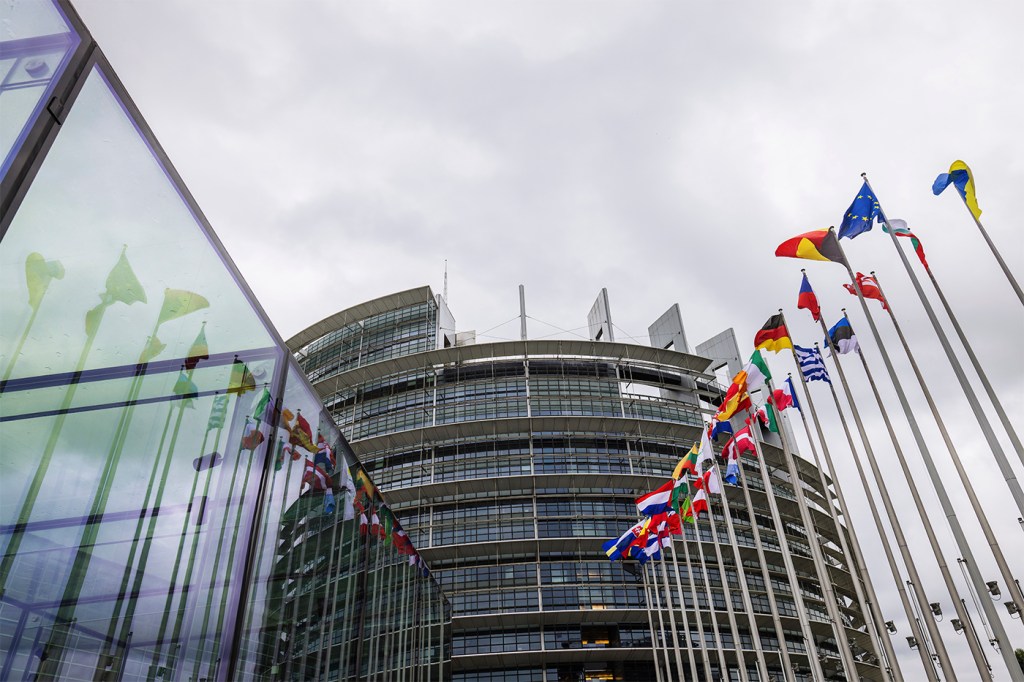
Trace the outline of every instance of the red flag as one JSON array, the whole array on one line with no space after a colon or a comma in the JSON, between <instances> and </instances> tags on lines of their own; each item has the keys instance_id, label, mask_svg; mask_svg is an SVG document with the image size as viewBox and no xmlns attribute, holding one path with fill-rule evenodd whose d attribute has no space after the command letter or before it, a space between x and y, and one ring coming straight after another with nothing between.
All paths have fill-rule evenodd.
<instances>
[{"instance_id":1,"label":"red flag","mask_svg":"<svg viewBox=\"0 0 1024 682\"><path fill-rule=\"evenodd\" d=\"M736 433L723 447L722 452L722 456L728 460L736 460L745 452L750 452L756 455L756 448L749 425Z\"/></svg>"},{"instance_id":2,"label":"red flag","mask_svg":"<svg viewBox=\"0 0 1024 682\"><path fill-rule=\"evenodd\" d=\"M874 277L864 275L858 271L856 278L858 284L864 297L881 301L884 310L888 310L887 302L883 296ZM852 284L842 284L851 294L856 295L856 291Z\"/></svg>"}]
</instances>

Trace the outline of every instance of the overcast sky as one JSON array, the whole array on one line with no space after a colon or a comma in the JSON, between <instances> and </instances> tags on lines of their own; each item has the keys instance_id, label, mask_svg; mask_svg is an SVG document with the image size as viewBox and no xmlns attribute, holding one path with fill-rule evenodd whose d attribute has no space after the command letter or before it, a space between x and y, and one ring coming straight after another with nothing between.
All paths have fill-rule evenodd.
<instances>
[{"instance_id":1,"label":"overcast sky","mask_svg":"<svg viewBox=\"0 0 1024 682\"><path fill-rule=\"evenodd\" d=\"M1024 312L954 190L935 198L930 183L956 159L968 161L976 176L983 221L1011 269L1024 280L1024 250L1020 245L1024 151L1021 130L1024 5L1017 3L760 3L664 3L122 2L78 0L77 7L254 291L285 338L340 309L392 292L428 283L439 293L447 258L449 301L460 329L488 333L479 341L518 337L518 284L525 284L531 336L585 334L586 314L601 287L608 287L618 339L647 343L646 326L678 301L691 345L733 326L745 355L755 330L779 307L786 308L795 340L807 346L821 337L806 312L794 309L801 267L806 266L830 323L848 306L955 572L957 553L859 306L841 287L846 272L837 265L774 258L777 243L798 233L839 223L866 170L888 216L904 218L922 239L938 278L1017 428L1024 431L1024 377L1018 359ZM845 244L855 269L877 272L933 389L1016 575L1024 575L1024 538L1014 503L889 240L877 229ZM910 680L919 666L902 638L909 633L881 555L828 393L816 385L814 395L830 429L830 439L887 615L901 624L895 644ZM918 414L987 579L999 578L890 324L873 303L877 322ZM947 613L940 627L965 680L975 676L963 638L950 634L951 606L897 470L886 471L930 597ZM845 363L882 463L893 462L892 449L857 364ZM1024 646L1022 622L1005 620L1016 646ZM787 356L770 359L777 375L793 369ZM998 679L1007 679L997 652L988 650ZM1002 438L1017 476L1022 463Z\"/></svg>"}]
</instances>

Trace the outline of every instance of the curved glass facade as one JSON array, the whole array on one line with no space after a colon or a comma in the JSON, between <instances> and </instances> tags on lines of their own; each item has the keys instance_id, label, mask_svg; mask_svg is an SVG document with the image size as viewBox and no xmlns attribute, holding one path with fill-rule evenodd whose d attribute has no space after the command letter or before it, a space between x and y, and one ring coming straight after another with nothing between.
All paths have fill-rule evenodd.
<instances>
[{"instance_id":1,"label":"curved glass facade","mask_svg":"<svg viewBox=\"0 0 1024 682\"><path fill-rule=\"evenodd\" d=\"M5 156L0 232L0 543L0 680L167 680L446 679L450 674L450 606L415 548L390 521L386 532L364 533L355 504L389 519L385 502L274 330L71 6L42 1L7 4L0 12L4 33L0 47L0 145ZM56 104L39 105L53 92Z\"/></svg>"},{"instance_id":2,"label":"curved glass facade","mask_svg":"<svg viewBox=\"0 0 1024 682\"><path fill-rule=\"evenodd\" d=\"M533 341L448 348L437 337L418 353L377 360L362 356L353 343L345 362L322 374L316 385L334 419L389 498L451 600L453 611L453 675L459 681L654 680L654 661L678 638L694 664L664 662L670 679L812 679L811 656L821 663L827 677L840 680L838 646L853 646L862 679L882 679L837 538L845 529L834 525L828 512L833 493L822 487L816 468L800 460L800 484L817 526L810 535L802 523L780 449L764 444L773 498L781 511L782 530L775 522L756 459L744 461L745 486L728 488L729 518L713 502L711 518L687 529L676 545L678 573L668 562L649 574L632 562L608 562L600 546L637 522L635 497L661 484L698 437L714 396L693 387L714 380L702 373L709 361L677 353L609 343ZM824 545L830 580L842 601L843 627L838 636L826 608L822 579L813 562L810 542ZM322 325L290 341L302 366L319 363L309 349L321 346ZM797 581L790 579L779 531L783 532ZM444 305L427 295L415 307ZM671 581L670 591L650 584L650 580ZM802 626L798 607L803 606L807 624ZM385 314L404 320L400 309ZM673 616L663 601L672 598Z\"/></svg>"}]
</instances>

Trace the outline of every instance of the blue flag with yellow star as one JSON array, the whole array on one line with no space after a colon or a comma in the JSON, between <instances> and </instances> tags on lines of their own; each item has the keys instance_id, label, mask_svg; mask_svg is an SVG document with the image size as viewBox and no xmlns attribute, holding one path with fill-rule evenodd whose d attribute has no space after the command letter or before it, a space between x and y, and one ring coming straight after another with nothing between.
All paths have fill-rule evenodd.
<instances>
[{"instance_id":1,"label":"blue flag with yellow star","mask_svg":"<svg viewBox=\"0 0 1024 682\"><path fill-rule=\"evenodd\" d=\"M838 238L853 238L864 232L871 230L875 219L879 216L880 208L876 197L865 182L845 214L838 232Z\"/></svg>"}]
</instances>

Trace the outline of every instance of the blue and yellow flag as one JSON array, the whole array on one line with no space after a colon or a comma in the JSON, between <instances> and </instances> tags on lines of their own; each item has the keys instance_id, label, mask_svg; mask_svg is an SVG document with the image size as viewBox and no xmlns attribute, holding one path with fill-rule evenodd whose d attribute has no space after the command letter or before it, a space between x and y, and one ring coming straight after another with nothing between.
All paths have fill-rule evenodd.
<instances>
[{"instance_id":1,"label":"blue and yellow flag","mask_svg":"<svg viewBox=\"0 0 1024 682\"><path fill-rule=\"evenodd\" d=\"M975 219L979 219L982 212L978 204L975 192L975 187L972 172L965 162L958 160L952 163L948 173L940 174L933 183L932 191L936 195L941 194L949 185L953 184Z\"/></svg>"},{"instance_id":2,"label":"blue and yellow flag","mask_svg":"<svg viewBox=\"0 0 1024 682\"><path fill-rule=\"evenodd\" d=\"M853 238L864 232L871 230L875 219L879 216L880 208L878 201L869 187L865 182L843 217L838 233L838 238Z\"/></svg>"}]
</instances>

